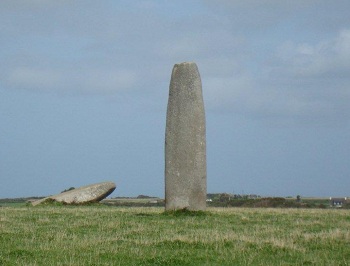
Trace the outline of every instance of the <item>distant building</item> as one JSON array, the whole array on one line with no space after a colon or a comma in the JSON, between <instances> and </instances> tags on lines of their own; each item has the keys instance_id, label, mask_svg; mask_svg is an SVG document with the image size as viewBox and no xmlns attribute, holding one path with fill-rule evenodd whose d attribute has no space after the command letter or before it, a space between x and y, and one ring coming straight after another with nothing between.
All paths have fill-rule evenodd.
<instances>
[{"instance_id":1,"label":"distant building","mask_svg":"<svg viewBox=\"0 0 350 266\"><path fill-rule=\"evenodd\" d=\"M342 207L347 201L347 197L339 198L335 198L331 197L330 200L330 205L334 207Z\"/></svg>"}]
</instances>

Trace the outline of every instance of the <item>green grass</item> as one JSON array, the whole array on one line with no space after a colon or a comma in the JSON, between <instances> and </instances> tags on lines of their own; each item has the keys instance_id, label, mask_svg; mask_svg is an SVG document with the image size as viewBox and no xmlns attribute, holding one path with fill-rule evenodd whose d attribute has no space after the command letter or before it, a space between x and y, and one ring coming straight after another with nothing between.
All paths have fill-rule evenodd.
<instances>
[{"instance_id":1,"label":"green grass","mask_svg":"<svg viewBox=\"0 0 350 266\"><path fill-rule=\"evenodd\" d=\"M163 208L127 208L100 206L40 206L36 207L12 207L0 208L0 265L328 265L350 265L350 210L293 209L211 208L206 212L197 213L187 212L170 212L164 213Z\"/></svg>"}]
</instances>

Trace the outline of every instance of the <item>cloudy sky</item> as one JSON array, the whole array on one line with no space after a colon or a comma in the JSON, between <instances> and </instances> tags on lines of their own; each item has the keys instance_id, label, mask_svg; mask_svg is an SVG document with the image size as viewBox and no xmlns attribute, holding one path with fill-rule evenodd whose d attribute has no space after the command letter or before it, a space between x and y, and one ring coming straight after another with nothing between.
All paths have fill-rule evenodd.
<instances>
[{"instance_id":1,"label":"cloudy sky","mask_svg":"<svg viewBox=\"0 0 350 266\"><path fill-rule=\"evenodd\" d=\"M35 0L1 0L0 8L0 198L13 197L40 196L57 193L67 188L111 180L118 185L112 196L135 196L142 194L164 197L164 147L165 121L171 71L174 64L186 61L196 61L202 78L207 124L207 152L208 192L251 193L267 196L350 196L350 1L302 0L289 1L269 0L209 0L149 1Z\"/></svg>"}]
</instances>

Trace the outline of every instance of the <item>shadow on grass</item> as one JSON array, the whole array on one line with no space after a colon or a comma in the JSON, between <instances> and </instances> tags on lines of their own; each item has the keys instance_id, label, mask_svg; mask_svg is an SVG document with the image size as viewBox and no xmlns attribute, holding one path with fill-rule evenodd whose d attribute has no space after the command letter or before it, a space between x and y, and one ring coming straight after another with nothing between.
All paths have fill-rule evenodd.
<instances>
[{"instance_id":1,"label":"shadow on grass","mask_svg":"<svg viewBox=\"0 0 350 266\"><path fill-rule=\"evenodd\" d=\"M67 203L63 201L61 202L54 199L49 198L37 205L38 206L53 206L57 207L68 206L93 206L102 207L106 207L106 205L102 204L99 202L90 202L74 203L76 202L71 203ZM31 203L28 203L28 206L32 206Z\"/></svg>"},{"instance_id":2,"label":"shadow on grass","mask_svg":"<svg viewBox=\"0 0 350 266\"><path fill-rule=\"evenodd\" d=\"M167 216L178 217L195 216L207 216L212 215L208 212L202 211L193 211L189 210L186 208L183 209L167 211L163 212L162 215Z\"/></svg>"},{"instance_id":3,"label":"shadow on grass","mask_svg":"<svg viewBox=\"0 0 350 266\"><path fill-rule=\"evenodd\" d=\"M161 213L138 213L134 214L134 216L143 217L203 217L211 215L211 213L203 211L193 211L186 209L179 209L181 210L177 210L165 211Z\"/></svg>"}]
</instances>

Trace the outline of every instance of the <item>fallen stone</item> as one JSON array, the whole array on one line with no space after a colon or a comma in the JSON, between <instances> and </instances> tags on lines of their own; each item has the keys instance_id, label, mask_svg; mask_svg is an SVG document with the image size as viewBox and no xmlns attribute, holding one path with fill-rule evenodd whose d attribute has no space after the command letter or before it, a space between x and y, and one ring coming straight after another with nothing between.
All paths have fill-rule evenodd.
<instances>
[{"instance_id":1,"label":"fallen stone","mask_svg":"<svg viewBox=\"0 0 350 266\"><path fill-rule=\"evenodd\" d=\"M71 190L55 195L51 196L32 202L32 205L35 206L49 199L68 204L80 204L92 202L98 202L110 195L114 191L116 187L115 183L111 182L103 182L99 183L85 186Z\"/></svg>"}]
</instances>

